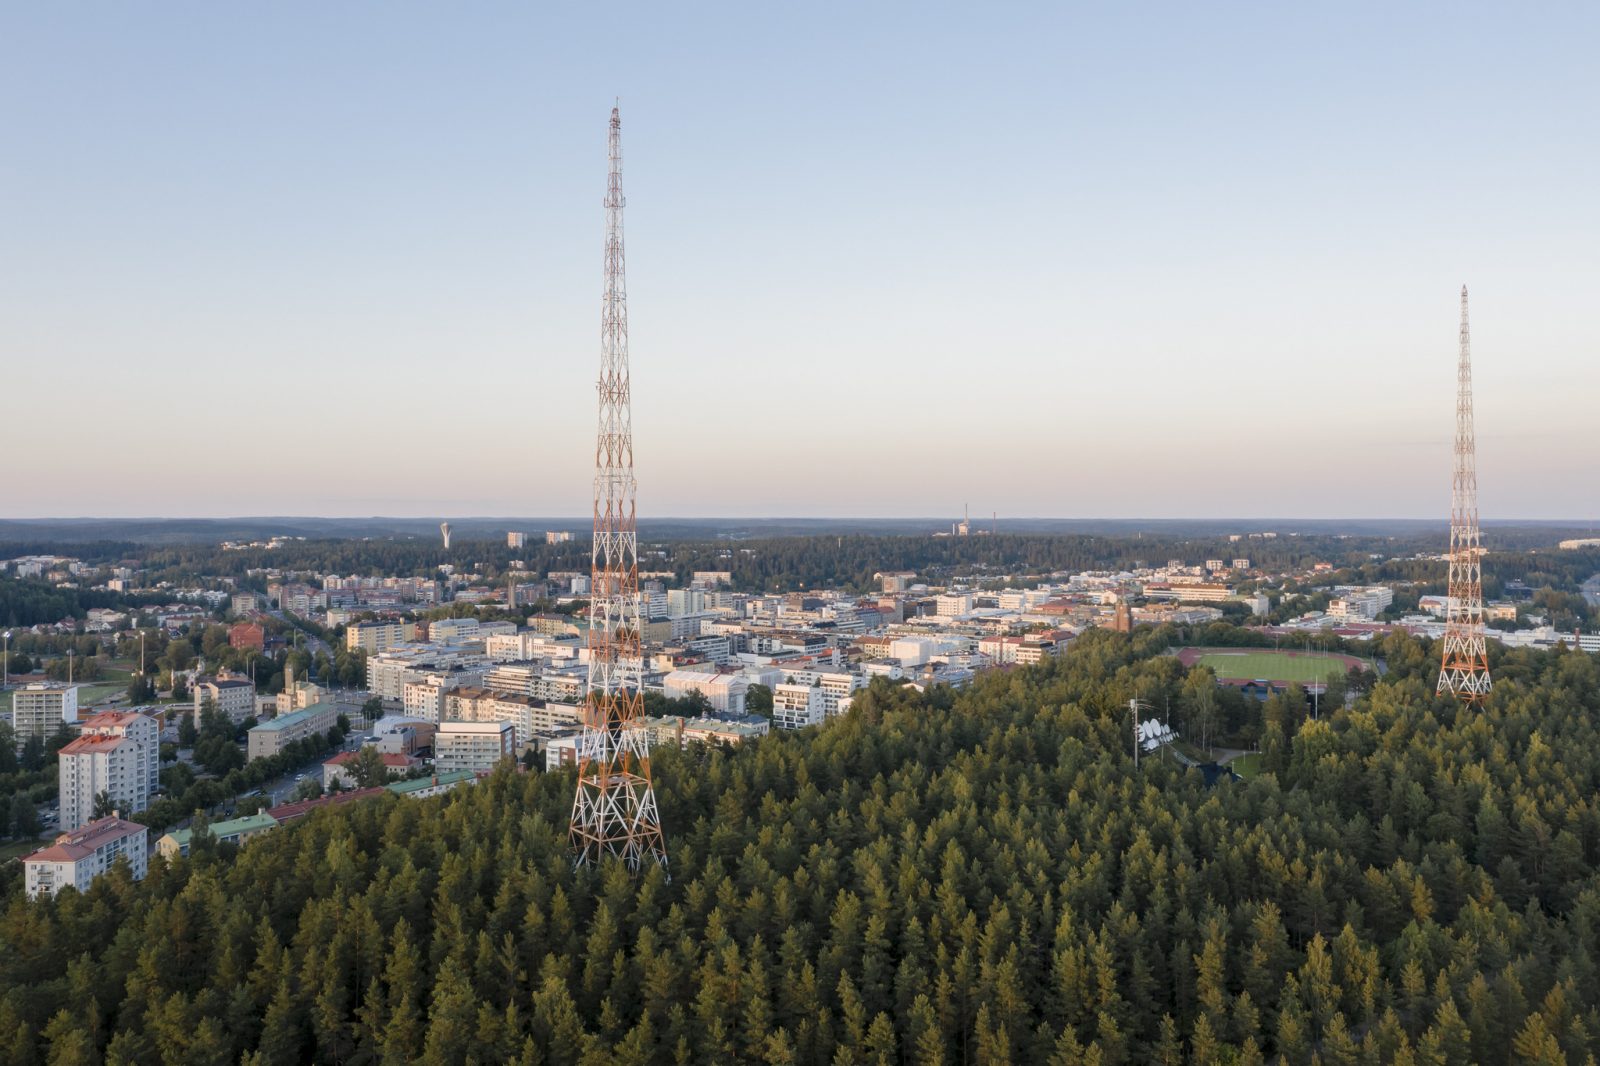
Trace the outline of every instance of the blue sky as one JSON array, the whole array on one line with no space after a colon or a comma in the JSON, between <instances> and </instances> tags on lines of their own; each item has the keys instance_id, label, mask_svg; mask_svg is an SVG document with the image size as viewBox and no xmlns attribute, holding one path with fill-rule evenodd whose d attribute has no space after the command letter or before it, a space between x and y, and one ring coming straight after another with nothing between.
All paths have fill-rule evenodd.
<instances>
[{"instance_id":1,"label":"blue sky","mask_svg":"<svg viewBox=\"0 0 1600 1066\"><path fill-rule=\"evenodd\" d=\"M571 5L275 4L52 5L0 4L0 445L12 460L0 515L585 514L590 493L607 111L623 103L636 437L643 514L668 515L934 515L960 512L1047 516L1444 516L1448 508L1457 288L1472 287L1484 517L1595 517L1597 203L1600 8L1590 5Z\"/></svg>"}]
</instances>

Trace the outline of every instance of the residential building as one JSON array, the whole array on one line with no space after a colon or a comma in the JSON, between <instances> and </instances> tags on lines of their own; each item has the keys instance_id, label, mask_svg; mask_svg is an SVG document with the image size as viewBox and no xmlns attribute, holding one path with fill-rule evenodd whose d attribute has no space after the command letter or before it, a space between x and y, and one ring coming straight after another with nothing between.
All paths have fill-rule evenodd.
<instances>
[{"instance_id":1,"label":"residential building","mask_svg":"<svg viewBox=\"0 0 1600 1066\"><path fill-rule=\"evenodd\" d=\"M46 738L55 733L62 725L76 723L78 716L78 686L54 682L32 682L12 691L12 723L16 741L19 746L31 736Z\"/></svg>"},{"instance_id":2,"label":"residential building","mask_svg":"<svg viewBox=\"0 0 1600 1066\"><path fill-rule=\"evenodd\" d=\"M477 618L449 618L431 622L429 626L428 638L431 643L449 645L461 644L479 638L480 624Z\"/></svg>"},{"instance_id":3,"label":"residential building","mask_svg":"<svg viewBox=\"0 0 1600 1066\"><path fill-rule=\"evenodd\" d=\"M936 599L936 612L939 617L956 617L970 613L973 609L973 598L970 593L962 592L953 592L939 595Z\"/></svg>"},{"instance_id":4,"label":"residential building","mask_svg":"<svg viewBox=\"0 0 1600 1066\"><path fill-rule=\"evenodd\" d=\"M211 823L206 829L217 843L242 844L252 838L277 828L279 823L270 813L262 812L252 815ZM188 855L194 831L191 827L169 831L157 841L156 851L169 860Z\"/></svg>"},{"instance_id":5,"label":"residential building","mask_svg":"<svg viewBox=\"0 0 1600 1066\"><path fill-rule=\"evenodd\" d=\"M93 821L98 798L104 793L115 809L135 814L148 808L152 794L159 788L160 727L155 719L139 713L114 711L97 714L84 720L81 734L59 752L58 781L60 829L72 831Z\"/></svg>"},{"instance_id":6,"label":"residential building","mask_svg":"<svg viewBox=\"0 0 1600 1066\"><path fill-rule=\"evenodd\" d=\"M265 630L260 624L252 622L237 622L229 628L229 642L231 647L237 650L254 651L259 653L264 651L265 637Z\"/></svg>"},{"instance_id":7,"label":"residential building","mask_svg":"<svg viewBox=\"0 0 1600 1066\"><path fill-rule=\"evenodd\" d=\"M712 709L720 714L742 716L746 713L746 701L750 681L745 675L736 673L719 673L708 671L676 670L666 676L663 683L665 696L675 699L685 699L696 692L704 697Z\"/></svg>"},{"instance_id":8,"label":"residential building","mask_svg":"<svg viewBox=\"0 0 1600 1066\"><path fill-rule=\"evenodd\" d=\"M435 766L441 773L455 770L490 771L503 758L509 757L516 751L515 727L508 721L492 722L448 721L441 723L435 736Z\"/></svg>"},{"instance_id":9,"label":"residential building","mask_svg":"<svg viewBox=\"0 0 1600 1066\"><path fill-rule=\"evenodd\" d=\"M372 655L386 651L394 645L412 641L415 635L415 627L413 623L394 620L352 623L346 630L345 639L347 650L363 650Z\"/></svg>"},{"instance_id":10,"label":"residential building","mask_svg":"<svg viewBox=\"0 0 1600 1066\"><path fill-rule=\"evenodd\" d=\"M730 721L722 718L666 716L646 719L645 728L649 731L651 747L669 743L681 748L690 743L716 743L728 745L737 745L745 741L767 735L772 725L766 719L758 717L741 721Z\"/></svg>"},{"instance_id":11,"label":"residential building","mask_svg":"<svg viewBox=\"0 0 1600 1066\"><path fill-rule=\"evenodd\" d=\"M146 875L148 867L148 830L144 826L113 815L90 823L74 831L60 834L52 845L24 857L26 894L30 897L56 894L68 886L85 893L95 878L106 872L119 857L127 859L133 880L140 880Z\"/></svg>"},{"instance_id":12,"label":"residential building","mask_svg":"<svg viewBox=\"0 0 1600 1066\"><path fill-rule=\"evenodd\" d=\"M422 799L452 791L459 786L476 784L477 774L471 770L463 769L434 774L428 777L392 782L384 787L388 791L400 796L413 799Z\"/></svg>"},{"instance_id":13,"label":"residential building","mask_svg":"<svg viewBox=\"0 0 1600 1066\"><path fill-rule=\"evenodd\" d=\"M507 546L512 549L522 549L526 547L527 541L527 532L508 531L507 536Z\"/></svg>"},{"instance_id":14,"label":"residential building","mask_svg":"<svg viewBox=\"0 0 1600 1066\"><path fill-rule=\"evenodd\" d=\"M570 542L573 534L569 531L545 531L545 544L550 545Z\"/></svg>"},{"instance_id":15,"label":"residential building","mask_svg":"<svg viewBox=\"0 0 1600 1066\"><path fill-rule=\"evenodd\" d=\"M256 714L256 693L253 684L247 679L228 676L220 676L216 678L200 678L193 686L193 714L197 724L207 704L237 725Z\"/></svg>"},{"instance_id":16,"label":"residential building","mask_svg":"<svg viewBox=\"0 0 1600 1066\"><path fill-rule=\"evenodd\" d=\"M336 703L319 703L305 709L277 717L248 730L248 758L252 760L280 754L289 744L317 733L325 733L336 725L339 712Z\"/></svg>"},{"instance_id":17,"label":"residential building","mask_svg":"<svg viewBox=\"0 0 1600 1066\"><path fill-rule=\"evenodd\" d=\"M822 689L809 684L785 683L773 687L773 725L782 729L798 729L821 723L825 718Z\"/></svg>"},{"instance_id":18,"label":"residential building","mask_svg":"<svg viewBox=\"0 0 1600 1066\"><path fill-rule=\"evenodd\" d=\"M351 750L339 753L322 764L322 782L325 790L348 789L356 787L356 781L351 775L349 767L359 753ZM420 760L404 753L385 753L380 750L380 755L390 778L401 777L420 764Z\"/></svg>"}]
</instances>

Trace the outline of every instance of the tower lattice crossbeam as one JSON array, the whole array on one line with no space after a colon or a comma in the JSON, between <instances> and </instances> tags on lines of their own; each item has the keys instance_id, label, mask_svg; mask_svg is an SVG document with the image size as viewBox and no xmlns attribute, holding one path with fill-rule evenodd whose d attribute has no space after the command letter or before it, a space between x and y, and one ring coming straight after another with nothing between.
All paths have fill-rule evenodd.
<instances>
[{"instance_id":1,"label":"tower lattice crossbeam","mask_svg":"<svg viewBox=\"0 0 1600 1066\"><path fill-rule=\"evenodd\" d=\"M1446 626L1437 692L1453 694L1467 705L1482 704L1492 688L1487 658L1482 585L1482 547L1478 516L1472 383L1467 290L1464 285L1461 294L1457 401Z\"/></svg>"},{"instance_id":2,"label":"tower lattice crossbeam","mask_svg":"<svg viewBox=\"0 0 1600 1066\"><path fill-rule=\"evenodd\" d=\"M605 202L607 228L602 326L602 356L598 387L599 420L597 433L587 699L582 730L577 742L579 776L569 832L579 865L598 863L605 855L616 855L635 871L648 861L665 865L667 860L651 776L641 690L641 604L637 563L636 488L633 461L621 175L620 113L614 108L610 119L608 189Z\"/></svg>"}]
</instances>

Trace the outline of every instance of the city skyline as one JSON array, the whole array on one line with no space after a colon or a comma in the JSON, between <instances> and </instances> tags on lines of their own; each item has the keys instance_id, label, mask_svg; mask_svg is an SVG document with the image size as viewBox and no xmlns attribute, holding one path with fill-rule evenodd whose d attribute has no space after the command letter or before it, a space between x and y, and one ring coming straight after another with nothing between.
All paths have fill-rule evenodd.
<instances>
[{"instance_id":1,"label":"city skyline","mask_svg":"<svg viewBox=\"0 0 1600 1066\"><path fill-rule=\"evenodd\" d=\"M1583 281L1593 273L1592 145L1572 137L1596 85L1581 43L1600 17L1574 5L1564 33L1492 13L1386 12L1381 40L1327 16L1169 11L1163 21L1072 12L1023 23L855 14L848 38L828 35L822 14L676 20L638 10L607 61L566 53L596 27L583 15L364 18L355 10L293 21L219 13L11 11L2 22L18 53L3 74L21 165L0 172L15 253L0 274L1 345L17 395L56 395L88 416L64 421L59 402L11 407L5 446L28 460L0 498L0 516L582 514L590 488L606 112L619 93L630 132L635 414L642 516L917 517L958 513L1080 518L1430 518L1448 513L1455 290L1473 287L1482 511L1486 520L1586 519L1583 397L1600 394ZM399 447L399 461L349 461L385 438Z\"/></svg>"}]
</instances>

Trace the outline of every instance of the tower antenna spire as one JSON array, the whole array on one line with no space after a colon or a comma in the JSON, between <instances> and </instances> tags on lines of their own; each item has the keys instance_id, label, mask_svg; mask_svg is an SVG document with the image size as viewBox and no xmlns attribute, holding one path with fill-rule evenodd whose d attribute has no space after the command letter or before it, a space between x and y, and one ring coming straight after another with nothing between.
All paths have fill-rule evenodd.
<instances>
[{"instance_id":1,"label":"tower antenna spire","mask_svg":"<svg viewBox=\"0 0 1600 1066\"><path fill-rule=\"evenodd\" d=\"M651 776L641 688L641 602L637 561L636 488L633 457L623 225L622 162L619 107L612 108L609 130L609 182L605 199L606 237L594 500L588 678L583 727L577 742L579 773L569 833L578 866L597 865L606 854L619 857L636 873L645 862L668 863Z\"/></svg>"},{"instance_id":2,"label":"tower antenna spire","mask_svg":"<svg viewBox=\"0 0 1600 1066\"><path fill-rule=\"evenodd\" d=\"M1477 488L1467 287L1461 289L1458 371L1446 625L1437 693L1451 693L1467 706L1481 705L1492 688L1487 660L1482 585L1482 548L1477 505Z\"/></svg>"}]
</instances>

